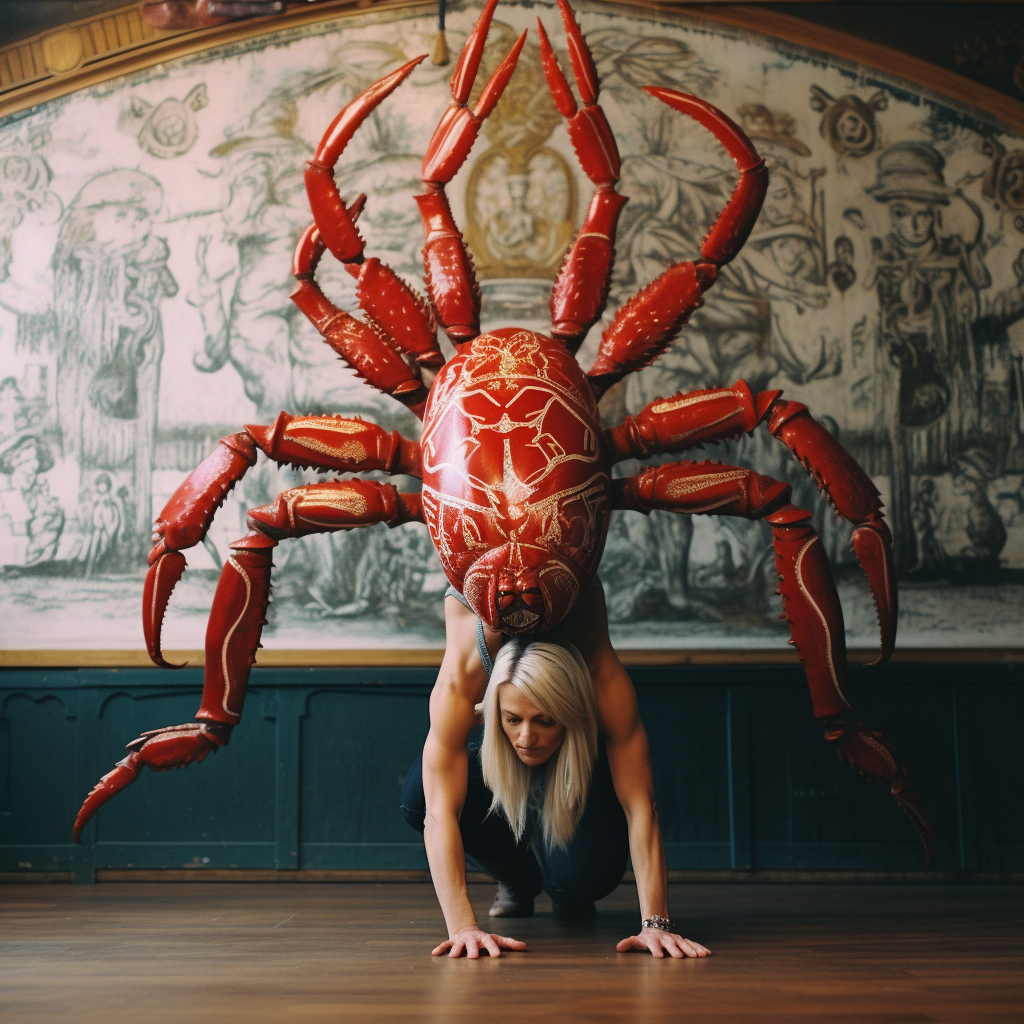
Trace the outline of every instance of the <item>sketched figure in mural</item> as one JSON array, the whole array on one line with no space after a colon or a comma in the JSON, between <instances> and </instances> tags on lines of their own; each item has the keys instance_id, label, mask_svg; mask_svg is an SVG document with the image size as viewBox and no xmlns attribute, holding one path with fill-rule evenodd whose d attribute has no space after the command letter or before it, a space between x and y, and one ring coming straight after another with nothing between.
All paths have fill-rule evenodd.
<instances>
[{"instance_id":1,"label":"sketched figure in mural","mask_svg":"<svg viewBox=\"0 0 1024 1024\"><path fill-rule=\"evenodd\" d=\"M923 477L917 481L911 511L911 515L917 543L917 563L907 574L915 578L932 579L945 577L948 571L948 561L946 553L936 534L939 519L938 498L935 482L931 477Z\"/></svg>"},{"instance_id":2,"label":"sketched figure in mural","mask_svg":"<svg viewBox=\"0 0 1024 1024\"><path fill-rule=\"evenodd\" d=\"M996 476L1002 471L1010 443L1011 403L1011 366L1007 327L1024 316L1024 274L1017 259L1017 284L991 296L982 293L992 284L984 259L982 212L944 180L944 157L927 143L905 142L888 147L878 158L876 181L865 191L887 206L892 232L884 239L873 239L874 265L866 286L875 286L879 301L882 348L898 371L889 430L893 464L891 515L897 568L906 571L917 562L910 498L912 476L948 473L958 457L973 447L993 453ZM955 203L968 211L976 230L968 237L943 230L942 213ZM994 568L995 560L979 561Z\"/></svg>"},{"instance_id":3,"label":"sketched figure in mural","mask_svg":"<svg viewBox=\"0 0 1024 1024\"><path fill-rule=\"evenodd\" d=\"M988 451L973 448L957 457L953 469L953 489L966 503L966 531L969 544L960 550L960 570L972 576L989 577L999 566L999 557L1007 541L1007 531L988 496L988 484L995 474L994 459Z\"/></svg>"},{"instance_id":4,"label":"sketched figure in mural","mask_svg":"<svg viewBox=\"0 0 1024 1024\"><path fill-rule=\"evenodd\" d=\"M80 490L102 469L130 488L136 511L130 530L144 538L151 532L151 479L163 341L160 302L177 293L177 285L167 266L169 252L166 242L152 234L153 220L163 203L162 186L152 177L135 170L112 170L93 177L74 198L62 223L54 255L57 368L57 411L63 454L78 463Z\"/></svg>"},{"instance_id":5,"label":"sketched figure in mural","mask_svg":"<svg viewBox=\"0 0 1024 1024\"><path fill-rule=\"evenodd\" d=\"M47 237L63 213L62 202L50 188L52 172L44 156L23 144L0 158L0 305L17 315L15 351L37 354L43 350L43 341L52 335L52 276L46 262L48 255Z\"/></svg>"},{"instance_id":6,"label":"sketched figure in mural","mask_svg":"<svg viewBox=\"0 0 1024 1024\"><path fill-rule=\"evenodd\" d=\"M50 492L48 483L42 476L54 467L54 458L51 449L33 434L21 434L0 448L0 520L7 520L6 528L0 531L5 550L0 550L0 564L31 567L50 563L55 559L65 520L65 514L59 502Z\"/></svg>"},{"instance_id":7,"label":"sketched figure in mural","mask_svg":"<svg viewBox=\"0 0 1024 1024\"><path fill-rule=\"evenodd\" d=\"M96 478L94 484L95 498L88 513L86 530L87 534L86 545L80 556L86 565L85 575L87 579L95 570L104 568L111 560L122 526L122 516L120 507L111 495L112 483L110 476L106 473L100 473Z\"/></svg>"}]
</instances>

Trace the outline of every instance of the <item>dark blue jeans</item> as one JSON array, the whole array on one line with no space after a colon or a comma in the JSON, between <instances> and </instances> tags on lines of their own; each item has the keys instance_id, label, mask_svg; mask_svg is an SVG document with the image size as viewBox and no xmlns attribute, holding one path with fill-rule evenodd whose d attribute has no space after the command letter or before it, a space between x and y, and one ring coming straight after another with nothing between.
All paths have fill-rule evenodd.
<instances>
[{"instance_id":1,"label":"dark blue jeans","mask_svg":"<svg viewBox=\"0 0 1024 1024\"><path fill-rule=\"evenodd\" d=\"M625 815L616 797L602 738L583 815L568 846L546 850L539 827L531 821L518 844L504 816L499 811L488 815L492 794L483 783L478 747L470 743L468 791L459 824L465 851L488 873L512 889L518 897L532 897L543 889L558 903L568 906L589 904L609 894L622 880L628 858L628 836ZM425 813L421 755L410 768L403 785L401 809L410 826L423 833Z\"/></svg>"}]
</instances>

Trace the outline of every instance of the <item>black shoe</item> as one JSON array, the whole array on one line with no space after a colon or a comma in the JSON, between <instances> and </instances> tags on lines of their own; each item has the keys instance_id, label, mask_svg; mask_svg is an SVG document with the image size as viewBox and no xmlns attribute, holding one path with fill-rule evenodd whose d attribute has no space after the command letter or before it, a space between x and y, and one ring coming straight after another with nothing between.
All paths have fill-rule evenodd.
<instances>
[{"instance_id":1,"label":"black shoe","mask_svg":"<svg viewBox=\"0 0 1024 1024\"><path fill-rule=\"evenodd\" d=\"M565 922L588 923L595 921L596 917L596 907L593 902L585 903L562 903L552 900L554 919Z\"/></svg>"},{"instance_id":2,"label":"black shoe","mask_svg":"<svg viewBox=\"0 0 1024 1024\"><path fill-rule=\"evenodd\" d=\"M534 900L533 896L525 897L513 891L509 886L499 882L495 898L489 912L489 916L507 918L522 918L534 916Z\"/></svg>"}]
</instances>

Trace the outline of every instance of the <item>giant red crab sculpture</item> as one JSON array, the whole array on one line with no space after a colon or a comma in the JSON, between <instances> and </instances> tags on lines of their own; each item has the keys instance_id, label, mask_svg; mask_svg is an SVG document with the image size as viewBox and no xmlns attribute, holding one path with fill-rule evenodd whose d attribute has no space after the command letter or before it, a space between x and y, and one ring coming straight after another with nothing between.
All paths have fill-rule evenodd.
<instances>
[{"instance_id":1,"label":"giant red crab sculpture","mask_svg":"<svg viewBox=\"0 0 1024 1024\"><path fill-rule=\"evenodd\" d=\"M263 453L275 462L332 471L380 471L422 478L422 493L401 493L391 484L358 479L334 480L293 488L247 514L251 532L235 543L221 576L208 625L203 696L196 722L147 732L129 745L130 754L90 792L75 823L75 839L95 810L148 766L156 771L185 766L226 744L240 716L270 597L271 553L281 539L379 524L426 523L448 578L489 626L510 635L550 630L567 614L598 568L612 509L762 517L771 527L784 613L805 668L814 709L841 758L876 782L887 784L931 848L928 821L890 742L852 717L846 689L844 620L827 558L807 512L790 504L791 486L747 469L710 462L671 461L618 481L610 477L614 463L732 438L763 426L793 452L840 515L856 524L852 541L878 605L882 662L893 650L897 607L890 539L874 484L840 445L799 403L783 400L779 391L753 393L745 383L657 400L613 429L602 429L597 401L613 383L653 362L669 345L746 239L757 217L768 184L764 163L742 131L722 112L700 99L664 88L646 88L650 95L709 128L741 171L738 186L702 244L700 260L675 264L622 306L603 335L595 365L584 375L573 355L606 306L617 218L627 199L617 193L619 152L598 99L599 84L591 55L567 1L559 0L580 101L578 105L538 20L543 69L581 165L596 187L581 229L566 256L551 295L551 336L513 327L480 334L479 292L470 258L444 193L515 70L525 32L489 80L472 110L468 102L497 0L489 0L460 57L451 83L453 100L432 137L423 165L423 194L416 197L425 227L424 258L429 305L376 258L367 257L355 224L365 196L345 205L332 170L360 123L416 68L418 57L363 91L332 122L304 173L314 221L301 237L294 258L294 300L335 351L369 383L405 405L424 422L419 444L359 418L281 415L271 426L249 426L230 436L184 481L158 518L144 594L144 629L151 658L164 667L159 634L168 599L186 564L182 551L202 541L223 498ZM329 250L356 280L362 322L332 305L314 279L323 251ZM437 343L438 321L459 352L446 364ZM437 371L428 391L422 371Z\"/></svg>"}]
</instances>

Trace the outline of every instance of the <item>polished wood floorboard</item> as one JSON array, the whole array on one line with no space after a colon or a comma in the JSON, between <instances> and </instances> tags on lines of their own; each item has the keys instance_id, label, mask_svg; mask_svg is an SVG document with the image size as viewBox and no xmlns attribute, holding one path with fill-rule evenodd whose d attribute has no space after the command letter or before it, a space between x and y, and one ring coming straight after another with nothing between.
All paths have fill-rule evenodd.
<instances>
[{"instance_id":1,"label":"polished wood floorboard","mask_svg":"<svg viewBox=\"0 0 1024 1024\"><path fill-rule=\"evenodd\" d=\"M840 1022L1024 1023L1024 886L672 885L672 912L690 936L711 947L715 956L703 961L658 961L646 954L617 954L613 943L636 928L636 889L626 885L600 904L596 925L565 925L552 920L548 901L540 901L536 918L506 924L507 932L528 941L528 952L475 961L430 958L429 949L443 937L442 920L430 887L422 884L168 884L8 885L0 887L0 1020L7 1024L166 1024L273 1024L363 1021L466 1022L577 1020L587 1021ZM494 888L473 885L474 904L484 916Z\"/></svg>"}]
</instances>

